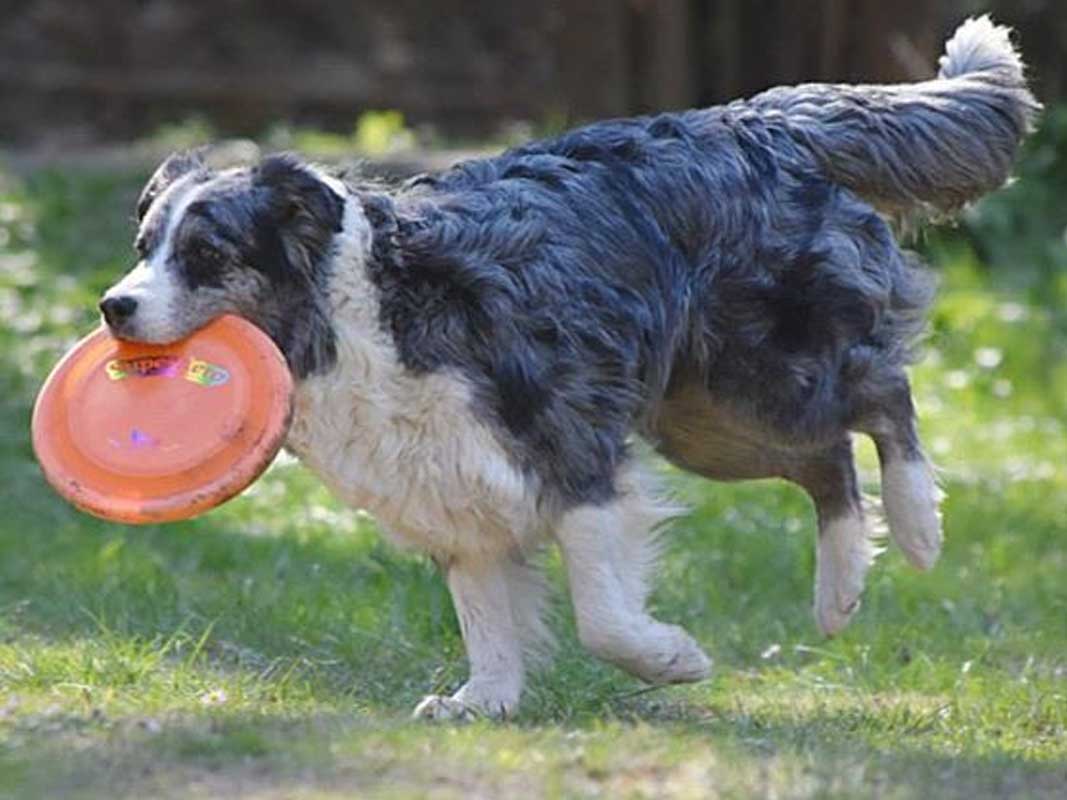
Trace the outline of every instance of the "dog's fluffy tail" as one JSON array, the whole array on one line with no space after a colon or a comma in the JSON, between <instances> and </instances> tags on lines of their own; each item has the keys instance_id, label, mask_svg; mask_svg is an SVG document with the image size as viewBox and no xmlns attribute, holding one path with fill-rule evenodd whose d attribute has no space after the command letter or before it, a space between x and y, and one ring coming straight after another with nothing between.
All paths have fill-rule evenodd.
<instances>
[{"instance_id":1,"label":"dog's fluffy tail","mask_svg":"<svg viewBox=\"0 0 1067 800\"><path fill-rule=\"evenodd\" d=\"M814 155L827 177L850 188L884 211L901 214L917 210L947 214L1006 182L1021 141L1032 126L1040 106L1027 87L1022 59L1011 43L1008 30L985 16L966 20L947 43L938 78L926 82L885 86L809 85L772 89L745 103L767 120L777 117L795 140Z\"/></svg>"}]
</instances>

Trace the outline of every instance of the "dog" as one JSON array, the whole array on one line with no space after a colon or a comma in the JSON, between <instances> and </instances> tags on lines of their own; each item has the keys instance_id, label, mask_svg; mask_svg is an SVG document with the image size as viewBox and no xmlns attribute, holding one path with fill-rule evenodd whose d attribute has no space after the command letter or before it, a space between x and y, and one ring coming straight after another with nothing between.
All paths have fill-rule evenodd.
<instances>
[{"instance_id":1,"label":"dog","mask_svg":"<svg viewBox=\"0 0 1067 800\"><path fill-rule=\"evenodd\" d=\"M677 510L665 501L634 447L639 439L680 468L717 480L781 478L806 489L818 515L814 612L826 635L840 631L857 609L875 549L861 502L849 436L870 435L880 457L882 499L891 537L915 567L930 569L941 550L939 490L917 434L906 366L912 361L935 283L894 238L895 220L951 214L1007 180L1016 154L1039 109L1007 30L984 17L966 21L948 42L935 80L889 86L811 85L778 88L724 106L597 123L389 188L338 175L284 153L228 170L209 167L197 153L174 154L159 167L138 200L137 264L100 301L103 317L115 335L137 342L172 343L225 312L241 315L267 332L285 355L297 386L287 446L347 504L370 511L393 540L432 556L448 582L469 659L469 680L452 696L429 696L415 710L421 718L508 717L518 709L527 664L550 643L542 612L546 589L531 557L552 540L561 548L581 643L593 654L652 684L696 681L708 675L711 662L691 635L645 610L659 529Z\"/></svg>"}]
</instances>

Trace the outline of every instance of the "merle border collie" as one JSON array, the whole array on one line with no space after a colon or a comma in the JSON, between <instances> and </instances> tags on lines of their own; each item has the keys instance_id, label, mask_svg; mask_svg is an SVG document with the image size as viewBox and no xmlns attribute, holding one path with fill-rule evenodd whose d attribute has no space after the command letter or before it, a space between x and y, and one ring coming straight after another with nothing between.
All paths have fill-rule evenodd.
<instances>
[{"instance_id":1,"label":"merle border collie","mask_svg":"<svg viewBox=\"0 0 1067 800\"><path fill-rule=\"evenodd\" d=\"M948 43L936 79L889 86L809 85L779 88L719 107L597 123L389 188L335 175L286 154L227 169L208 166L198 153L172 155L151 178L138 202L137 264L100 302L105 320L118 337L158 344L178 340L222 313L237 313L266 330L284 353L297 382L288 447L346 503L370 511L393 539L430 555L447 578L469 659L470 678L454 695L426 697L415 713L432 718L511 715L518 706L527 664L550 637L541 616L545 588L531 557L552 539L561 548L582 645L648 683L692 682L708 675L710 662L693 637L645 610L659 527L675 510L664 502L633 446L638 438L678 467L717 480L784 478L808 491L818 516L814 617L826 635L839 631L856 611L875 548L861 502L850 441L852 431L872 437L881 461L882 503L892 538L913 565L929 569L940 550L939 490L920 444L906 372L934 288L930 275L895 241L892 223L907 216L947 215L1003 183L1038 110L1007 29L983 18L966 21Z\"/></svg>"}]
</instances>

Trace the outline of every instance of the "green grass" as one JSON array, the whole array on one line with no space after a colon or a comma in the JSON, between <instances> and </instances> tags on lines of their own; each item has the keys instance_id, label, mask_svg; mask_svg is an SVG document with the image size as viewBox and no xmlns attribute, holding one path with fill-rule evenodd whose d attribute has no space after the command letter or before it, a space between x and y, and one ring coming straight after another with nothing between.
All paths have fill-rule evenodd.
<instances>
[{"instance_id":1,"label":"green grass","mask_svg":"<svg viewBox=\"0 0 1067 800\"><path fill-rule=\"evenodd\" d=\"M814 518L802 494L784 484L709 485L677 475L673 480L695 509L673 529L654 603L658 614L691 629L716 660L715 678L698 686L651 691L579 652L556 563L558 659L534 680L517 721L501 725L435 726L408 721L409 712L423 693L457 687L465 673L462 646L446 591L428 563L381 545L369 518L342 508L299 466L283 459L245 495L196 521L135 529L97 521L69 508L42 482L27 438L33 393L59 354L95 321L95 297L130 262L131 212L142 175L64 171L0 176L0 797L489 797L506 796L904 798L1064 797L1067 790L1067 319L1056 298L1017 278L1022 267L985 266L956 238L933 245L944 280L926 360L914 374L926 441L945 471L947 548L935 572L918 575L891 549L873 569L863 608L851 628L833 642L820 639L810 618Z\"/></svg>"}]
</instances>

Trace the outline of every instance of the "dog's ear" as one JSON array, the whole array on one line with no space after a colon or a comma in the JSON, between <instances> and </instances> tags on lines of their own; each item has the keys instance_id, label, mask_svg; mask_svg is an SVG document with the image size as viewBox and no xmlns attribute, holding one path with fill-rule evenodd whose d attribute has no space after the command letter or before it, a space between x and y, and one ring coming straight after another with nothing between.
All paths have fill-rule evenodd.
<instances>
[{"instance_id":1,"label":"dog's ear","mask_svg":"<svg viewBox=\"0 0 1067 800\"><path fill-rule=\"evenodd\" d=\"M334 235L342 229L345 200L320 177L293 156L283 154L266 157L255 170L255 182L258 187L267 190L270 218L278 233L290 267L307 275L313 264L329 245Z\"/></svg>"},{"instance_id":2,"label":"dog's ear","mask_svg":"<svg viewBox=\"0 0 1067 800\"><path fill-rule=\"evenodd\" d=\"M137 202L136 212L138 221L142 220L155 199L170 185L179 178L193 171L203 169L204 165L203 153L202 149L197 149L173 153L160 165L145 186Z\"/></svg>"}]
</instances>

